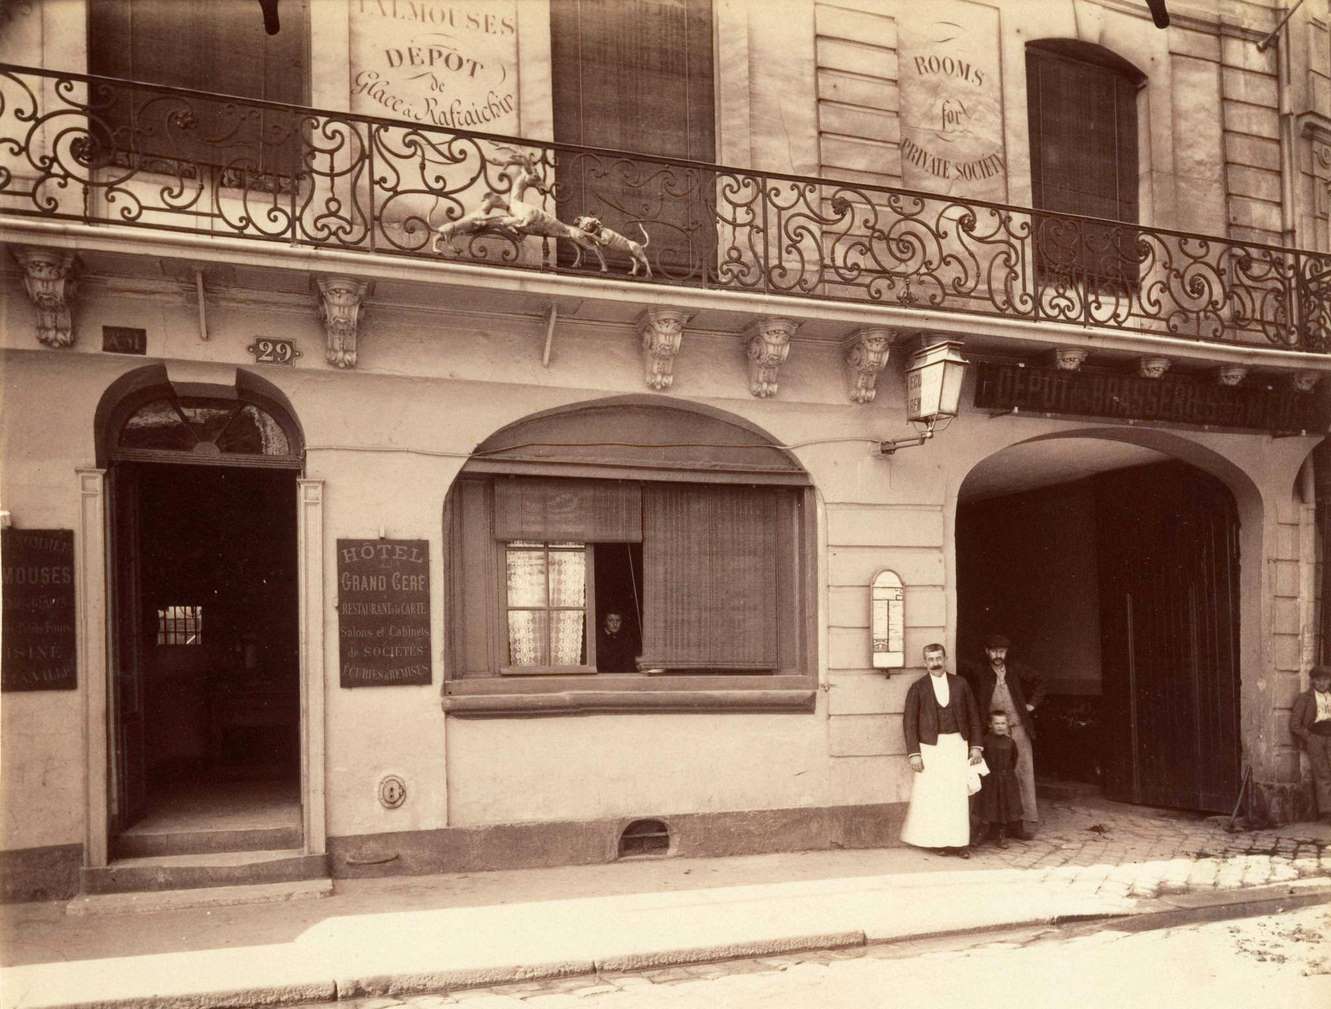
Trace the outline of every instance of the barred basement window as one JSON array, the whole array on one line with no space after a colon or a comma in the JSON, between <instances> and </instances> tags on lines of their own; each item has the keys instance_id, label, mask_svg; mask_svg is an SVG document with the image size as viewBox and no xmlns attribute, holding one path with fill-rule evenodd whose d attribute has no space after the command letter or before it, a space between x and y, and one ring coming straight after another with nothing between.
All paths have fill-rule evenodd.
<instances>
[{"instance_id":1,"label":"barred basement window","mask_svg":"<svg viewBox=\"0 0 1331 1009\"><path fill-rule=\"evenodd\" d=\"M169 605L157 610L158 626L156 644L161 645L202 645L202 607L193 605Z\"/></svg>"}]
</instances>

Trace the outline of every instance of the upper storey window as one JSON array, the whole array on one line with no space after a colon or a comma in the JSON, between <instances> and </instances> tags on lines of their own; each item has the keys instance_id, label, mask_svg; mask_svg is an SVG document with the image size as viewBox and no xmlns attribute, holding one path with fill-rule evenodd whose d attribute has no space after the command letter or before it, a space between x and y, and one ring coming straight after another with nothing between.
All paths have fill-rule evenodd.
<instances>
[{"instance_id":1,"label":"upper storey window","mask_svg":"<svg viewBox=\"0 0 1331 1009\"><path fill-rule=\"evenodd\" d=\"M260 7L251 0L210 0L206 3L183 3L178 0L89 0L89 72L133 81L295 105L306 103L306 46L308 34L307 0L284 0L280 7L280 31L267 36ZM93 132L102 151L172 162L209 163L242 173L289 172L298 157L300 117L278 110L262 110L230 103L128 89L92 92L91 101L99 128Z\"/></svg>"},{"instance_id":2,"label":"upper storey window","mask_svg":"<svg viewBox=\"0 0 1331 1009\"><path fill-rule=\"evenodd\" d=\"M554 126L555 141L635 154L710 162L715 158L712 0L551 0ZM558 183L559 215L567 221L588 213L600 217L604 224L640 242L639 221L649 224L652 259L675 280L711 267L715 237L711 174L598 155L577 156L561 152Z\"/></svg>"},{"instance_id":3,"label":"upper storey window","mask_svg":"<svg viewBox=\"0 0 1331 1009\"><path fill-rule=\"evenodd\" d=\"M1029 43L1026 49L1033 208L1136 224L1138 220L1138 141L1137 94L1146 82L1143 75L1123 59L1101 47L1070 40L1048 40ZM1138 271L1134 228L1097 227L1059 218L1038 218L1036 236L1037 266L1041 274L1069 275L1089 279L1135 283Z\"/></svg>"}]
</instances>

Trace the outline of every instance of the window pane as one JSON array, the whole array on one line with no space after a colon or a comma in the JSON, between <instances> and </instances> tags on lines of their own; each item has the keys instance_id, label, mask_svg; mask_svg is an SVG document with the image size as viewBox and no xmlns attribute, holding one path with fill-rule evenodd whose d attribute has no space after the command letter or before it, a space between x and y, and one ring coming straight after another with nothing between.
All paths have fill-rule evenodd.
<instances>
[{"instance_id":1,"label":"window pane","mask_svg":"<svg viewBox=\"0 0 1331 1009\"><path fill-rule=\"evenodd\" d=\"M547 606L545 554L543 550L523 550L510 547L506 552L507 605L511 607Z\"/></svg>"},{"instance_id":2,"label":"window pane","mask_svg":"<svg viewBox=\"0 0 1331 1009\"><path fill-rule=\"evenodd\" d=\"M513 666L546 666L550 665L548 643L548 613L541 611L508 611L509 652L508 665Z\"/></svg>"},{"instance_id":3,"label":"window pane","mask_svg":"<svg viewBox=\"0 0 1331 1009\"><path fill-rule=\"evenodd\" d=\"M160 400L146 405L138 410L126 423L121 433L119 441L120 446L127 448L178 450L192 451L195 442L195 437L181 419L171 402Z\"/></svg>"},{"instance_id":4,"label":"window pane","mask_svg":"<svg viewBox=\"0 0 1331 1009\"><path fill-rule=\"evenodd\" d=\"M551 551L549 555L551 605L557 607L585 607L586 576L585 578L586 556L583 549L575 551Z\"/></svg>"},{"instance_id":5,"label":"window pane","mask_svg":"<svg viewBox=\"0 0 1331 1009\"><path fill-rule=\"evenodd\" d=\"M584 638L585 616L583 610L565 610L553 612L552 641L552 665L582 665L586 663Z\"/></svg>"},{"instance_id":6,"label":"window pane","mask_svg":"<svg viewBox=\"0 0 1331 1009\"><path fill-rule=\"evenodd\" d=\"M187 405L182 402L180 408L194 429L199 441L210 442L215 440L235 412L235 406L213 406Z\"/></svg>"},{"instance_id":7,"label":"window pane","mask_svg":"<svg viewBox=\"0 0 1331 1009\"><path fill-rule=\"evenodd\" d=\"M286 434L276 420L268 413L253 405L245 405L217 439L218 448L225 453L259 454L272 456L292 454Z\"/></svg>"}]
</instances>

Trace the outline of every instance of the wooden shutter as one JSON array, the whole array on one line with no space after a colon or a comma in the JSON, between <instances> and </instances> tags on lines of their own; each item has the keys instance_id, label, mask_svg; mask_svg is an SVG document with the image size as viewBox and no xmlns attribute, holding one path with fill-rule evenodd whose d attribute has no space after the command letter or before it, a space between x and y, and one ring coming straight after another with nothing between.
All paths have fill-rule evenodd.
<instances>
[{"instance_id":1,"label":"wooden shutter","mask_svg":"<svg viewBox=\"0 0 1331 1009\"><path fill-rule=\"evenodd\" d=\"M642 542L641 492L639 484L631 482L547 479L515 477L496 481L494 489L494 538L501 541L528 540L543 542Z\"/></svg>"},{"instance_id":2,"label":"wooden shutter","mask_svg":"<svg viewBox=\"0 0 1331 1009\"><path fill-rule=\"evenodd\" d=\"M711 0L551 0L551 18L555 141L635 153L710 162L715 158ZM662 167L604 155L575 155L565 152L559 158L558 215L567 222L582 214L595 214L608 226L641 242L640 221L650 236L648 254L655 268L672 279L699 276L713 264L715 244L714 173ZM626 268L628 259L614 259L613 268Z\"/></svg>"},{"instance_id":3,"label":"wooden shutter","mask_svg":"<svg viewBox=\"0 0 1331 1009\"><path fill-rule=\"evenodd\" d=\"M781 492L768 488L654 483L643 488L644 548L643 654L639 668L745 670L771 670L778 666L778 543Z\"/></svg>"},{"instance_id":4,"label":"wooden shutter","mask_svg":"<svg viewBox=\"0 0 1331 1009\"><path fill-rule=\"evenodd\" d=\"M1138 155L1136 105L1137 81L1124 70L1033 47L1027 47L1028 116L1031 150L1033 206L1037 209L1136 223L1138 219ZM1091 226L1037 216L1035 238L1038 270L1043 274L1074 275L1137 284L1135 229Z\"/></svg>"},{"instance_id":5,"label":"wooden shutter","mask_svg":"<svg viewBox=\"0 0 1331 1009\"><path fill-rule=\"evenodd\" d=\"M450 678L493 675L498 663L499 620L495 541L492 532L492 488L489 480L460 480L447 498L445 525L448 533L447 554L446 645Z\"/></svg>"},{"instance_id":6,"label":"wooden shutter","mask_svg":"<svg viewBox=\"0 0 1331 1009\"><path fill-rule=\"evenodd\" d=\"M251 0L212 0L200 5L172 0L91 0L89 14L89 69L94 74L288 104L304 104L306 92L305 48L308 35L307 0L285 0L280 7L281 29L275 37L264 33L261 9ZM163 99L146 90L104 95L106 131L97 139L114 150L163 159L209 163L244 172L290 172L298 165L300 116L276 110L259 111L228 103L189 99Z\"/></svg>"}]
</instances>

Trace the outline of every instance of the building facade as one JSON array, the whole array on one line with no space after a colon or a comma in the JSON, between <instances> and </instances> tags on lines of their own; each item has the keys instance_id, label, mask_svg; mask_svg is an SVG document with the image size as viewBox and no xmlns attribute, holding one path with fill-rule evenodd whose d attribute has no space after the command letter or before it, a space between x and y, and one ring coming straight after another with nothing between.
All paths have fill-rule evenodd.
<instances>
[{"instance_id":1,"label":"building facade","mask_svg":"<svg viewBox=\"0 0 1331 1009\"><path fill-rule=\"evenodd\" d=\"M1310 811L1287 711L1319 652L1321 442L1327 430L1331 44L1326 0L1283 3L1171 3L1166 29L1136 0L836 0L666 0L280 0L270 27L255 3L36 0L3 5L0 44L0 241L4 241L0 481L5 527L2 867L10 900L100 889L593 862L646 853L706 854L894 844L910 786L899 713L927 642L969 659L992 630L1047 676L1036 769L1136 803L1291 820ZM967 361L959 408L920 412L931 347ZM253 851L224 872L162 873L153 859L221 848Z\"/></svg>"}]
</instances>

